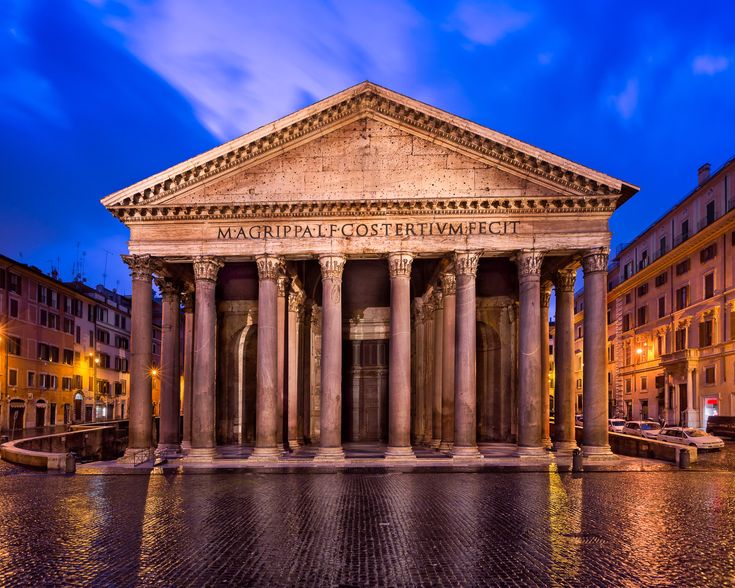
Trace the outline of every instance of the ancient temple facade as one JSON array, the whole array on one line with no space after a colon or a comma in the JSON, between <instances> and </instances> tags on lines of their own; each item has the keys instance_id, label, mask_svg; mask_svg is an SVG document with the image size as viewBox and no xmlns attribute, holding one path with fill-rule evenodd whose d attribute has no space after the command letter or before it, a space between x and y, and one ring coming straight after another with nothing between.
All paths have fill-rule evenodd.
<instances>
[{"instance_id":1,"label":"ancient temple facade","mask_svg":"<svg viewBox=\"0 0 735 588\"><path fill-rule=\"evenodd\" d=\"M133 280L129 458L156 447L151 430L151 291L155 280L163 295L159 450L182 451L189 460L216 459L223 447L252 446L251 460L275 460L307 443L317 448L314 460L343 460L345 443L384 443L386 459L412 460L416 445L430 446L460 459L480 458L479 444L515 444L517 456L545 457L551 442L560 452L575 448L573 358L574 282L580 265L584 276L584 452L590 456L607 456L606 301L610 214L638 189L629 184L366 81L104 198L103 204L130 229L128 262ZM555 287L555 423L550 431L547 388L549 299ZM183 404L177 373L183 373ZM182 304L184 327L178 324Z\"/></svg>"}]
</instances>

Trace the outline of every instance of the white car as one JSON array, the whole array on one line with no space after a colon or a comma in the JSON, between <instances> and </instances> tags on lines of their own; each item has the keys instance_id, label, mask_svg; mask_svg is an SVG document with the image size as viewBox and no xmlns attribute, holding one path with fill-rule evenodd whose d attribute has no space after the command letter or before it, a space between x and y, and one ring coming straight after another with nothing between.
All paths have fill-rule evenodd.
<instances>
[{"instance_id":1,"label":"white car","mask_svg":"<svg viewBox=\"0 0 735 588\"><path fill-rule=\"evenodd\" d=\"M608 419L608 430L611 432L622 433L626 422L622 419Z\"/></svg>"},{"instance_id":2,"label":"white car","mask_svg":"<svg viewBox=\"0 0 735 588\"><path fill-rule=\"evenodd\" d=\"M699 449L722 449L724 446L724 442L721 438L710 435L700 429L685 427L667 427L660 432L657 438L662 441L697 447Z\"/></svg>"},{"instance_id":3,"label":"white car","mask_svg":"<svg viewBox=\"0 0 735 588\"><path fill-rule=\"evenodd\" d=\"M627 421L622 430L624 434L632 435L652 439L656 439L662 427L657 423L649 421Z\"/></svg>"}]
</instances>

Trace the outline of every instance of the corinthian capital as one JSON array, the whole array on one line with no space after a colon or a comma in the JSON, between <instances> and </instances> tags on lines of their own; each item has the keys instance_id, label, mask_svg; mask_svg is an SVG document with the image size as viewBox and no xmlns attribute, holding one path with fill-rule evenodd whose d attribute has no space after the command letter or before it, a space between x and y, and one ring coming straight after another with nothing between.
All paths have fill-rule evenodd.
<instances>
[{"instance_id":1,"label":"corinthian capital","mask_svg":"<svg viewBox=\"0 0 735 588\"><path fill-rule=\"evenodd\" d=\"M151 256L146 254L147 255L121 255L123 262L127 264L131 271L131 276L133 280L152 280L152 275L159 265L156 259Z\"/></svg>"},{"instance_id":2,"label":"corinthian capital","mask_svg":"<svg viewBox=\"0 0 735 588\"><path fill-rule=\"evenodd\" d=\"M172 298L179 295L181 290L179 283L169 278L163 277L155 278L155 283L159 289L163 299Z\"/></svg>"},{"instance_id":3,"label":"corinthian capital","mask_svg":"<svg viewBox=\"0 0 735 588\"><path fill-rule=\"evenodd\" d=\"M449 296L455 295L456 291L456 276L452 271L441 274L442 293L444 297Z\"/></svg>"},{"instance_id":4,"label":"corinthian capital","mask_svg":"<svg viewBox=\"0 0 735 588\"><path fill-rule=\"evenodd\" d=\"M288 296L288 310L291 312L298 312L302 309L305 299L305 294L301 291L291 291Z\"/></svg>"},{"instance_id":5,"label":"corinthian capital","mask_svg":"<svg viewBox=\"0 0 735 588\"><path fill-rule=\"evenodd\" d=\"M432 295L432 303L435 310L443 310L443 291L439 288L434 288Z\"/></svg>"},{"instance_id":6,"label":"corinthian capital","mask_svg":"<svg viewBox=\"0 0 735 588\"><path fill-rule=\"evenodd\" d=\"M521 279L541 276L540 275L542 262L543 260L543 252L534 250L522 250L516 253L515 260L518 266L519 278Z\"/></svg>"},{"instance_id":7,"label":"corinthian capital","mask_svg":"<svg viewBox=\"0 0 735 588\"><path fill-rule=\"evenodd\" d=\"M194 292L191 285L187 284L181 296L182 305L185 313L189 313L193 312L194 308Z\"/></svg>"},{"instance_id":8,"label":"corinthian capital","mask_svg":"<svg viewBox=\"0 0 735 588\"><path fill-rule=\"evenodd\" d=\"M551 282L545 282L541 284L540 293L540 299L541 297L540 303L542 308L548 308L550 304L551 290Z\"/></svg>"},{"instance_id":9,"label":"corinthian capital","mask_svg":"<svg viewBox=\"0 0 735 588\"><path fill-rule=\"evenodd\" d=\"M573 292L574 290L576 278L576 270L567 268L558 271L556 275L555 286L557 292Z\"/></svg>"},{"instance_id":10,"label":"corinthian capital","mask_svg":"<svg viewBox=\"0 0 735 588\"><path fill-rule=\"evenodd\" d=\"M609 249L606 247L602 247L591 250L585 252L583 258L583 266L585 274L597 272L602 272L607 270L608 263Z\"/></svg>"},{"instance_id":11,"label":"corinthian capital","mask_svg":"<svg viewBox=\"0 0 735 588\"><path fill-rule=\"evenodd\" d=\"M287 285L290 279L286 275L280 274L277 279L277 295L280 297L285 297L286 293Z\"/></svg>"},{"instance_id":12,"label":"corinthian capital","mask_svg":"<svg viewBox=\"0 0 735 588\"><path fill-rule=\"evenodd\" d=\"M193 269L196 282L197 281L203 281L216 282L218 272L223 267L224 263L220 258L212 256L198 256L193 259Z\"/></svg>"},{"instance_id":13,"label":"corinthian capital","mask_svg":"<svg viewBox=\"0 0 735 588\"><path fill-rule=\"evenodd\" d=\"M323 280L332 280L341 281L344 266L346 259L343 255L335 254L322 254L319 258Z\"/></svg>"},{"instance_id":14,"label":"corinthian capital","mask_svg":"<svg viewBox=\"0 0 735 588\"><path fill-rule=\"evenodd\" d=\"M388 255L389 272L391 278L404 277L410 277L413 258L413 254L402 252L395 252Z\"/></svg>"},{"instance_id":15,"label":"corinthian capital","mask_svg":"<svg viewBox=\"0 0 735 588\"><path fill-rule=\"evenodd\" d=\"M454 253L455 269L456 275L468 275L476 278L480 256L480 252L476 251L458 251Z\"/></svg>"},{"instance_id":16,"label":"corinthian capital","mask_svg":"<svg viewBox=\"0 0 735 588\"><path fill-rule=\"evenodd\" d=\"M282 258L278 256L267 254L256 255L255 261L257 266L259 281L268 280L277 281L280 275L283 262Z\"/></svg>"}]
</instances>

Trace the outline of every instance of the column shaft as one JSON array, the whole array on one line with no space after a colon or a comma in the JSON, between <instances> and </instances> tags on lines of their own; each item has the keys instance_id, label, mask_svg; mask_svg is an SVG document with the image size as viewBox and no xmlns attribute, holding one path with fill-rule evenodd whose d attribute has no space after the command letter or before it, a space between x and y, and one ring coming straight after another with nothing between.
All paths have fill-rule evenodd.
<instances>
[{"instance_id":1,"label":"column shaft","mask_svg":"<svg viewBox=\"0 0 735 588\"><path fill-rule=\"evenodd\" d=\"M423 373L424 385L424 432L423 443L428 446L432 445L433 437L433 413L434 397L433 386L434 368L432 359L433 355L433 335L434 331L433 314L434 311L432 302L427 301L424 308L425 312L424 335L425 333L423 355L425 368Z\"/></svg>"},{"instance_id":2,"label":"column shaft","mask_svg":"<svg viewBox=\"0 0 735 588\"><path fill-rule=\"evenodd\" d=\"M444 330L443 319L443 294L440 288L435 288L434 293L434 334L432 362L433 366L433 382L432 437L431 446L437 450L440 446L441 442L442 424L443 394L442 390L443 386L443 334Z\"/></svg>"},{"instance_id":3,"label":"column shaft","mask_svg":"<svg viewBox=\"0 0 735 588\"><path fill-rule=\"evenodd\" d=\"M299 353L300 344L299 314L302 309L304 294L292 288L288 300L288 312L287 316L288 330L287 336L288 340L288 358L287 402L288 424L287 433L289 448L293 450L303 444L303 438L298 426L299 368L301 359Z\"/></svg>"},{"instance_id":4,"label":"column shaft","mask_svg":"<svg viewBox=\"0 0 735 588\"><path fill-rule=\"evenodd\" d=\"M194 315L194 296L192 291L187 290L183 297L184 317L183 376L183 431L182 450L187 452L191 449L191 445L193 381Z\"/></svg>"},{"instance_id":5,"label":"column shaft","mask_svg":"<svg viewBox=\"0 0 735 588\"><path fill-rule=\"evenodd\" d=\"M282 275L277 282L277 377L277 446L282 452L285 446L287 430L287 423L285 428L284 416L287 418L287 409L285 409L285 372L286 368L285 364L286 324L286 290L288 279Z\"/></svg>"},{"instance_id":6,"label":"column shaft","mask_svg":"<svg viewBox=\"0 0 735 588\"><path fill-rule=\"evenodd\" d=\"M443 305L443 326L442 377L442 421L440 450L445 451L451 450L454 440L454 396L455 350L456 290L456 279L454 273L444 273L442 277Z\"/></svg>"},{"instance_id":7,"label":"column shaft","mask_svg":"<svg viewBox=\"0 0 735 588\"><path fill-rule=\"evenodd\" d=\"M455 387L455 396L454 409L455 413L453 457L476 458L482 457L477 447L476 420L477 401L476 396L476 276L479 259L479 252L456 252L455 257L456 285Z\"/></svg>"},{"instance_id":8,"label":"column shaft","mask_svg":"<svg viewBox=\"0 0 735 588\"><path fill-rule=\"evenodd\" d=\"M518 377L519 384L518 437L518 455L542 457L546 455L542 439L543 433L541 421L541 355L540 308L541 297L540 284L540 272L543 255L537 251L521 251L517 256L519 275L519 295L520 319Z\"/></svg>"},{"instance_id":9,"label":"column shaft","mask_svg":"<svg viewBox=\"0 0 735 588\"><path fill-rule=\"evenodd\" d=\"M177 453L180 448L179 441L180 389L180 346L179 342L180 324L180 298L178 285L169 280L158 280L162 295L162 322L160 380L160 428L158 450L162 452L172 452Z\"/></svg>"},{"instance_id":10,"label":"column shaft","mask_svg":"<svg viewBox=\"0 0 735 588\"><path fill-rule=\"evenodd\" d=\"M558 272L555 287L556 310L555 315L555 409L554 448L558 451L571 451L577 448L575 433L575 417L576 393L574 387L574 343L573 339L574 321L574 288L576 273L575 269L566 269Z\"/></svg>"},{"instance_id":11,"label":"column shaft","mask_svg":"<svg viewBox=\"0 0 735 588\"><path fill-rule=\"evenodd\" d=\"M607 269L608 255L607 248L586 252L583 259L584 275L584 312L583 327L584 331L583 354L583 449L585 456L602 457L612 457L608 440L608 388L606 374L606 352L607 330L606 323L607 289Z\"/></svg>"},{"instance_id":12,"label":"column shaft","mask_svg":"<svg viewBox=\"0 0 735 588\"><path fill-rule=\"evenodd\" d=\"M545 447L551 448L550 425L549 371L549 310L551 290L551 283L544 283L541 288L540 317L540 337L541 359L541 408L542 430L542 442Z\"/></svg>"},{"instance_id":13,"label":"column shaft","mask_svg":"<svg viewBox=\"0 0 735 588\"><path fill-rule=\"evenodd\" d=\"M389 379L389 441L386 455L386 459L403 458L414 458L410 440L411 408L411 380L410 275L413 256L407 253L391 253L388 260L389 264L391 289Z\"/></svg>"},{"instance_id":14,"label":"column shaft","mask_svg":"<svg viewBox=\"0 0 735 588\"><path fill-rule=\"evenodd\" d=\"M413 423L412 428L413 434L413 438L418 445L422 442L424 434L424 399L425 389L423 375L425 372L425 367L423 357L423 351L425 343L425 335L423 317L423 302L420 298L416 298L413 316L414 318L414 327L413 331L415 339L415 345L412 350L413 366L412 374L413 380L413 391L412 402L414 407L413 412Z\"/></svg>"},{"instance_id":15,"label":"column shaft","mask_svg":"<svg viewBox=\"0 0 735 588\"><path fill-rule=\"evenodd\" d=\"M344 256L328 254L320 256L320 262L322 273L322 303L323 307L322 324L320 434L320 446L315 459L328 461L344 459L344 454L341 444L341 409L342 363L342 319L341 286L342 276L345 260Z\"/></svg>"},{"instance_id":16,"label":"column shaft","mask_svg":"<svg viewBox=\"0 0 735 588\"><path fill-rule=\"evenodd\" d=\"M216 453L215 419L215 410L216 394L215 387L216 321L215 292L217 275L223 264L217 257L196 257L193 263L195 279L195 288L196 304L194 316L195 331L193 387L192 436L188 459L211 459Z\"/></svg>"},{"instance_id":17,"label":"column shaft","mask_svg":"<svg viewBox=\"0 0 735 588\"><path fill-rule=\"evenodd\" d=\"M276 256L264 254L256 257L259 281L258 303L257 344L256 426L256 440L254 450L249 459L268 461L276 460L281 453L277 446L278 414L277 404L278 400L278 290L277 282L282 268L282 259Z\"/></svg>"},{"instance_id":18,"label":"column shaft","mask_svg":"<svg viewBox=\"0 0 735 588\"><path fill-rule=\"evenodd\" d=\"M132 281L131 336L130 390L129 421L129 441L124 460L129 461L136 459L136 455L143 450L149 450L152 446L152 385L150 372L152 365L152 274L154 262L149 256L130 255L122 257L131 270Z\"/></svg>"}]
</instances>

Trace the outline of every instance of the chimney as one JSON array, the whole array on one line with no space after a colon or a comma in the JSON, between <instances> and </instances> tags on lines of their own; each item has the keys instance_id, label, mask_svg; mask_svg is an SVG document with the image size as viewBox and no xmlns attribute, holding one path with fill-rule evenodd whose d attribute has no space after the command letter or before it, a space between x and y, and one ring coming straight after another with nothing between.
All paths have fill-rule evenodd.
<instances>
[{"instance_id":1,"label":"chimney","mask_svg":"<svg viewBox=\"0 0 735 588\"><path fill-rule=\"evenodd\" d=\"M710 163L706 163L699 167L698 172L698 185L700 186L708 180L710 176Z\"/></svg>"}]
</instances>

